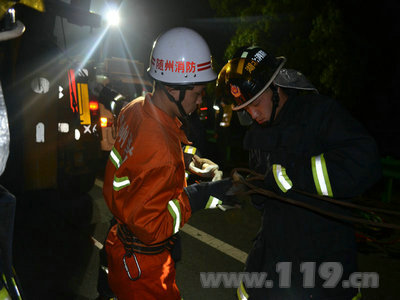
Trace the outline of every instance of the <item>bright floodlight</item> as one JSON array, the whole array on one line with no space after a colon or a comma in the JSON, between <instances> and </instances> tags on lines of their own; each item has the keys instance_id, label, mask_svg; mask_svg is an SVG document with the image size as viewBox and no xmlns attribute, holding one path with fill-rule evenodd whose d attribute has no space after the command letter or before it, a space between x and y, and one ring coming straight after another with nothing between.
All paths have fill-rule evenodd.
<instances>
[{"instance_id":1,"label":"bright floodlight","mask_svg":"<svg viewBox=\"0 0 400 300\"><path fill-rule=\"evenodd\" d=\"M106 19L109 26L118 26L120 21L119 14L118 10L114 9L110 10L109 10L106 15Z\"/></svg>"}]
</instances>

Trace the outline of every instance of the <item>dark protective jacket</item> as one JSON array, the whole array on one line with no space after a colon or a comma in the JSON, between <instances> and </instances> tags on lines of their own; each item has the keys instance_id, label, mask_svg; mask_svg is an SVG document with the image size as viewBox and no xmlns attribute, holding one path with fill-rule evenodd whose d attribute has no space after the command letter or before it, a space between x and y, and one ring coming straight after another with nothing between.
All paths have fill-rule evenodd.
<instances>
[{"instance_id":1,"label":"dark protective jacket","mask_svg":"<svg viewBox=\"0 0 400 300\"><path fill-rule=\"evenodd\" d=\"M250 168L266 176L262 186L267 189L278 190L271 168L277 163L286 169L286 173L294 188L281 195L310 204L331 212L350 214L347 210L324 201L300 195L295 189L328 196L347 201L363 192L378 180L381 175L379 156L374 140L354 118L334 100L317 94L310 94L298 96L290 96L271 127L263 127L254 123L245 135L244 146L249 152L249 160ZM356 271L356 249L353 225L322 216L308 210L255 194L251 200L263 211L262 224L246 264L246 272L268 272L268 279L273 280L273 288L245 288L252 299L297 299L351 299L355 293L354 289L342 289L342 280L348 279L349 274ZM343 273L335 288L321 288L322 283L326 283L327 277L318 273L318 269L322 262L339 262L343 268ZM304 271L300 272L301 262L316 262L315 271L307 270L315 275L315 288L303 288ZM283 280L282 274L286 271L291 275L290 288L279 288L279 279ZM278 262L291 262L291 269L277 272Z\"/></svg>"}]
</instances>

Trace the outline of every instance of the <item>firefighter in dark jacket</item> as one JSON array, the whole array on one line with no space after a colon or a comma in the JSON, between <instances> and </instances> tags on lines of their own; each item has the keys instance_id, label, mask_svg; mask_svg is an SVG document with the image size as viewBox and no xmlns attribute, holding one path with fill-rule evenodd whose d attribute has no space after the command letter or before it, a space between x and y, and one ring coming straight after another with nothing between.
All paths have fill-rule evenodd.
<instances>
[{"instance_id":1,"label":"firefighter in dark jacket","mask_svg":"<svg viewBox=\"0 0 400 300\"><path fill-rule=\"evenodd\" d=\"M285 57L274 57L261 48L252 46L239 49L234 58L228 61L219 74L217 84L217 91L221 92L225 102L231 101L243 121L246 115L254 121L249 127L244 139L244 148L249 151L249 165L252 170L265 175L259 186L283 196L300 201L334 213L345 215L350 213L339 206L298 193L299 190L347 201L362 193L379 179L381 172L377 148L373 139L351 115L335 101L319 94L300 72L282 68L286 61ZM251 201L263 213L261 227L246 262L245 272L266 272L268 281L262 288L247 285L243 281L237 292L239 299L289 300L293 299L334 300L360 299L360 293L356 288L342 285L342 281L348 279L350 274L357 271L354 227L346 222L320 215L309 210L254 193ZM330 282L325 271L334 276L339 275L339 282Z\"/></svg>"}]
</instances>

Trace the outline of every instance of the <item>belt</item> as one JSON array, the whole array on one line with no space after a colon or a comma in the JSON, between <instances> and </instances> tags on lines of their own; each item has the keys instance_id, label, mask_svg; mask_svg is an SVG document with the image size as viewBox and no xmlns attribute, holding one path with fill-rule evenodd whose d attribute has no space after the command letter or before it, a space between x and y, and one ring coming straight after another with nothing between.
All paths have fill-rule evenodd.
<instances>
[{"instance_id":1,"label":"belt","mask_svg":"<svg viewBox=\"0 0 400 300\"><path fill-rule=\"evenodd\" d=\"M153 255L158 254L162 252L166 249L171 250L177 238L175 235L174 235L167 239L161 242L152 245L148 245L142 242L137 238L133 234L126 225L122 224L117 224L117 235L120 240L123 244L127 252L133 252L137 253Z\"/></svg>"},{"instance_id":2,"label":"belt","mask_svg":"<svg viewBox=\"0 0 400 300\"><path fill-rule=\"evenodd\" d=\"M159 254L165 250L171 250L178 236L174 235L167 239L159 243L154 244L150 245L146 245L133 235L133 234L126 225L122 224L117 224L117 235L120 240L123 244L126 252L123 258L123 263L128 276L130 280L134 281L140 278L141 274L141 270L135 253L151 255ZM125 259L130 257L134 258L138 272L138 276L132 278L128 266Z\"/></svg>"}]
</instances>

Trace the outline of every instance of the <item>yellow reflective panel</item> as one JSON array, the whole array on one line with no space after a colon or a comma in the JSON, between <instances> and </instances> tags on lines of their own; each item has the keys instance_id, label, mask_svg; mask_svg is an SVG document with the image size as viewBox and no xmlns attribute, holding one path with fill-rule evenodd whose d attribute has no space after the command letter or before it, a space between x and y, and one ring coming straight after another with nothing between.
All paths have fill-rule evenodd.
<instances>
[{"instance_id":1,"label":"yellow reflective panel","mask_svg":"<svg viewBox=\"0 0 400 300\"><path fill-rule=\"evenodd\" d=\"M1 1L0 4L0 20L8 10L9 9L14 5L15 5L15 1Z\"/></svg>"},{"instance_id":2,"label":"yellow reflective panel","mask_svg":"<svg viewBox=\"0 0 400 300\"><path fill-rule=\"evenodd\" d=\"M90 110L89 101L88 84L79 83L77 84L78 96L79 109L81 125L87 125L91 124Z\"/></svg>"},{"instance_id":3,"label":"yellow reflective panel","mask_svg":"<svg viewBox=\"0 0 400 300\"><path fill-rule=\"evenodd\" d=\"M37 10L41 12L44 12L45 10L44 0L20 0L19 3ZM15 5L19 1L2 1L4 0L0 1L0 20L8 10L9 9Z\"/></svg>"},{"instance_id":4,"label":"yellow reflective panel","mask_svg":"<svg viewBox=\"0 0 400 300\"><path fill-rule=\"evenodd\" d=\"M45 11L44 0L20 0L20 3L30 7L37 10L41 12L43 12Z\"/></svg>"},{"instance_id":5,"label":"yellow reflective panel","mask_svg":"<svg viewBox=\"0 0 400 300\"><path fill-rule=\"evenodd\" d=\"M244 58L240 58L238 64L236 72L239 74L243 74L243 72L245 60Z\"/></svg>"}]
</instances>

